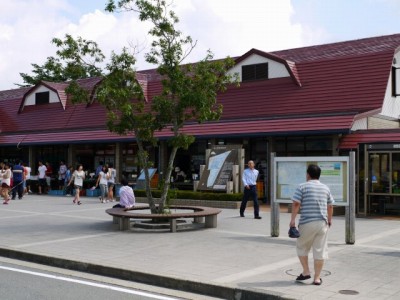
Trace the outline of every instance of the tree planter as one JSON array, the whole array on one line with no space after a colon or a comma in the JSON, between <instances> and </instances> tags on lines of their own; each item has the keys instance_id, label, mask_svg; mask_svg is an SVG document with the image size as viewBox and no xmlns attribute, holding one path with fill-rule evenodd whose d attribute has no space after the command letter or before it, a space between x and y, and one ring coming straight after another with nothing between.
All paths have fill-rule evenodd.
<instances>
[{"instance_id":1,"label":"tree planter","mask_svg":"<svg viewBox=\"0 0 400 300\"><path fill-rule=\"evenodd\" d=\"M212 200L208 200L186 199L174 199L172 200L171 201L171 205L183 205L198 206L202 206L218 208L226 208L239 209L240 207L241 201L228 201ZM136 197L136 202L141 203L147 203L147 198L143 197ZM252 201L248 201L247 206L248 207L252 207L253 205ZM160 199L156 199L156 203L158 204Z\"/></svg>"}]
</instances>

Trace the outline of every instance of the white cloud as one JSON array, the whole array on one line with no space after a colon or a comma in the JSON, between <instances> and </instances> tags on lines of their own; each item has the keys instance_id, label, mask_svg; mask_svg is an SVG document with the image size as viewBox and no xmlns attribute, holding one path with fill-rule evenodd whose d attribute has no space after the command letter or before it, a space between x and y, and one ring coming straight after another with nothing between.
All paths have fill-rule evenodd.
<instances>
[{"instance_id":1,"label":"white cloud","mask_svg":"<svg viewBox=\"0 0 400 300\"><path fill-rule=\"evenodd\" d=\"M180 19L184 22L183 27L185 32L189 32L191 36L199 41L199 48L195 53L204 52L209 48L214 52L216 57L235 56L243 54L252 48L256 48L265 51L270 51L302 46L302 33L303 29L300 24L293 24L291 20L293 9L290 0L271 1L259 0L236 1L222 0L215 1L211 0L198 1L192 0L192 5L196 9L188 9ZM179 0L178 3L186 0Z\"/></svg>"},{"instance_id":2,"label":"white cloud","mask_svg":"<svg viewBox=\"0 0 400 300\"><path fill-rule=\"evenodd\" d=\"M76 8L70 6L67 0L62 1L50 0L43 1L31 0L18 0L14 1L6 1L0 12L0 41L2 45L0 49L0 89L14 88L13 83L20 82L19 72L31 73L31 63L42 64L48 56L55 55L55 46L50 44L51 39L56 36L61 38L67 33L87 39L95 40L107 56L113 50L119 52L121 48L130 44L135 45L142 51L138 56L138 69L152 67L145 63L143 57L144 47L149 47L151 41L148 35L149 25L139 21L133 13L109 14L101 10L103 5L76 19L71 19L77 12ZM319 32L315 34L309 28L305 29L299 24L293 24L291 19L294 12L290 0L271 1L259 0L234 1L228 0L175 0L173 9L181 19L179 26L184 33L191 36L198 41L198 45L188 61L195 61L201 59L205 56L207 49L211 49L217 58L240 55L252 48L268 51L298 47L304 45L304 39L318 39Z\"/></svg>"}]
</instances>

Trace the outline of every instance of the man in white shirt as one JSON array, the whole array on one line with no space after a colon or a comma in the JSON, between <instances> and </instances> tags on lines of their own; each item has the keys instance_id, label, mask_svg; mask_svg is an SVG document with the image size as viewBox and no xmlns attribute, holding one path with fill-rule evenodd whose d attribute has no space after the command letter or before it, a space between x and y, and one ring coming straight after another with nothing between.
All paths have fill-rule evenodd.
<instances>
[{"instance_id":1,"label":"man in white shirt","mask_svg":"<svg viewBox=\"0 0 400 300\"><path fill-rule=\"evenodd\" d=\"M254 163L251 159L248 163L248 168L244 170L243 174L242 179L244 186L244 194L242 202L240 208L240 216L244 218L244 212L246 208L247 202L248 201L250 197L252 197L254 205L254 218L257 219L261 219L261 216L259 216L259 207L257 193L256 184L259 173L254 167L255 165Z\"/></svg>"},{"instance_id":2,"label":"man in white shirt","mask_svg":"<svg viewBox=\"0 0 400 300\"><path fill-rule=\"evenodd\" d=\"M47 167L41 162L43 161L39 161L38 173L39 187L39 194L42 194L42 187L45 189L47 185L46 179L46 175Z\"/></svg>"}]
</instances>

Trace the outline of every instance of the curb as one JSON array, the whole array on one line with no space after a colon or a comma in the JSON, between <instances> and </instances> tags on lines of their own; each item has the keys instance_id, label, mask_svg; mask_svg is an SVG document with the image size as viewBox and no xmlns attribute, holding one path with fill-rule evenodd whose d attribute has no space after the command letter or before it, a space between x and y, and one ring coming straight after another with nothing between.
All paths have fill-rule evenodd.
<instances>
[{"instance_id":1,"label":"curb","mask_svg":"<svg viewBox=\"0 0 400 300\"><path fill-rule=\"evenodd\" d=\"M5 248L0 248L0 256L15 259L61 268L88 273L125 280L172 289L178 290L214 297L230 300L269 300L292 299L284 297L280 294L275 292L253 289L243 289L209 283L199 282L177 278L157 275L130 270L122 269L90 263L86 263L72 260L31 253Z\"/></svg>"}]
</instances>

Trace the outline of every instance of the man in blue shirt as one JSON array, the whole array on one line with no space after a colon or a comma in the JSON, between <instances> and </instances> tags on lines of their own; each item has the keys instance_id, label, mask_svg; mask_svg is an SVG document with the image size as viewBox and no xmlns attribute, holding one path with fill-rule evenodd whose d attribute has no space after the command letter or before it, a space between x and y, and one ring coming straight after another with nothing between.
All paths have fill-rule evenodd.
<instances>
[{"instance_id":1,"label":"man in blue shirt","mask_svg":"<svg viewBox=\"0 0 400 300\"><path fill-rule=\"evenodd\" d=\"M24 174L24 169L22 165L22 161L19 161L18 164L14 165L12 170L13 176L13 181L12 196L12 200L15 200L16 194L18 190L18 198L21 199L22 199L23 195L23 191L24 187L23 188Z\"/></svg>"},{"instance_id":2,"label":"man in blue shirt","mask_svg":"<svg viewBox=\"0 0 400 300\"><path fill-rule=\"evenodd\" d=\"M259 173L254 167L255 165L254 163L251 159L248 163L248 168L244 170L243 174L242 179L244 186L244 194L242 202L240 208L240 216L244 218L244 212L246 208L247 202L251 196L252 200L253 198L254 208L254 218L257 219L261 219L261 216L259 216L259 207L257 193L256 184Z\"/></svg>"}]
</instances>

